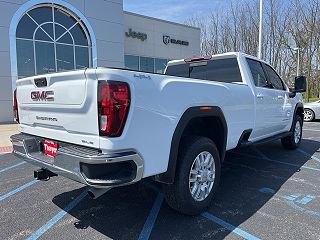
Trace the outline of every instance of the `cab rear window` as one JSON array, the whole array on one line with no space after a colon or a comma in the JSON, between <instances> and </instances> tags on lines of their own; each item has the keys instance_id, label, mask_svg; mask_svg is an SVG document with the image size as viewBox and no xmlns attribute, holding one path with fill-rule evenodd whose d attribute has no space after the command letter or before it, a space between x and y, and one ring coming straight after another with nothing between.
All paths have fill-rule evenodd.
<instances>
[{"instance_id":1,"label":"cab rear window","mask_svg":"<svg viewBox=\"0 0 320 240\"><path fill-rule=\"evenodd\" d=\"M181 77L198 79L205 80L223 82L229 83L238 82L242 82L241 74L240 71L237 60L236 58L228 58L226 59L220 59L210 60L206 62L203 62L203 64L195 65L187 63L168 66L167 68L166 75L169 75Z\"/></svg>"}]
</instances>

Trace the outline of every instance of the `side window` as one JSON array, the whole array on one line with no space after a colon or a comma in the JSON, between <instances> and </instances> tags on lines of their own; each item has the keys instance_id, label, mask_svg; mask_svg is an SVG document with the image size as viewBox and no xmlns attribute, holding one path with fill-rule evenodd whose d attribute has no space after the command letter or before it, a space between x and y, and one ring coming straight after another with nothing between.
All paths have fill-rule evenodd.
<instances>
[{"instance_id":1,"label":"side window","mask_svg":"<svg viewBox=\"0 0 320 240\"><path fill-rule=\"evenodd\" d=\"M238 82L242 82L242 79L237 59L235 58L229 58L225 59L220 59L212 60L208 61L206 75L207 73L207 80L223 82L228 83Z\"/></svg>"},{"instance_id":2,"label":"side window","mask_svg":"<svg viewBox=\"0 0 320 240\"><path fill-rule=\"evenodd\" d=\"M263 69L261 63L258 61L247 58L247 60L249 67L251 71L255 86L260 87L269 87L269 85Z\"/></svg>"},{"instance_id":3,"label":"side window","mask_svg":"<svg viewBox=\"0 0 320 240\"><path fill-rule=\"evenodd\" d=\"M281 79L275 71L269 66L265 64L263 64L266 72L268 76L269 80L275 90L276 89L281 90L285 90L284 84L283 83Z\"/></svg>"}]
</instances>

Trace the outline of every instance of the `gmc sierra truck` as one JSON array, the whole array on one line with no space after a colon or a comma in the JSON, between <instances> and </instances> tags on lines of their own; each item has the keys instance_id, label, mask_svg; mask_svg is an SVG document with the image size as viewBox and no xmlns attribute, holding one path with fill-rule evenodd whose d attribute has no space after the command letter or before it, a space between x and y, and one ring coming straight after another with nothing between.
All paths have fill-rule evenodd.
<instances>
[{"instance_id":1,"label":"gmc sierra truck","mask_svg":"<svg viewBox=\"0 0 320 240\"><path fill-rule=\"evenodd\" d=\"M112 188L134 183L144 178L151 177L162 184L167 203L174 209L185 214L198 214L208 207L216 192L226 151L242 146L280 139L285 149L296 149L301 142L304 110L301 94L306 88L306 77L295 77L294 88L289 89L276 72L269 64L254 57L238 52L211 56L169 61L165 74L154 74L123 69L101 68L72 71L18 79L14 102L15 115L21 133L11 136L15 157L40 167L34 174L37 179L46 180L53 176L60 175L89 186L88 193L92 198L97 198Z\"/></svg>"}]
</instances>

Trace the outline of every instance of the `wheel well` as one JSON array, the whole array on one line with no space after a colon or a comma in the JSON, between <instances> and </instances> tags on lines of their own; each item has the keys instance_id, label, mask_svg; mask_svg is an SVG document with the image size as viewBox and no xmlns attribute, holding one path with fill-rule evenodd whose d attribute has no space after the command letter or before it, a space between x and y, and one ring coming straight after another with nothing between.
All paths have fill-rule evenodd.
<instances>
[{"instance_id":1,"label":"wheel well","mask_svg":"<svg viewBox=\"0 0 320 240\"><path fill-rule=\"evenodd\" d=\"M212 106L203 108L200 106L197 107L192 107L186 110L180 119L178 124L174 132L172 139L168 164L167 171L158 175L154 176L154 180L164 183L170 184L174 182L179 152L181 150L182 142L186 136L190 136L195 135L207 137L211 139L216 145L218 149L220 155L221 163L225 156L227 140L227 132L228 134L227 124L223 113L221 109L216 106Z\"/></svg>"},{"instance_id":2,"label":"wheel well","mask_svg":"<svg viewBox=\"0 0 320 240\"><path fill-rule=\"evenodd\" d=\"M212 140L216 145L219 152L220 157L221 161L223 161L225 150L224 138L226 133L223 131L225 131L222 123L219 117L214 116L210 116L208 117L200 117L191 119L190 121L183 132L181 140L182 142L186 137L191 136L201 136L206 137ZM179 144L179 153L181 148L181 144Z\"/></svg>"},{"instance_id":3,"label":"wheel well","mask_svg":"<svg viewBox=\"0 0 320 240\"><path fill-rule=\"evenodd\" d=\"M302 119L303 121L304 115L304 108L302 107L298 107L296 113L296 115L299 115Z\"/></svg>"},{"instance_id":4,"label":"wheel well","mask_svg":"<svg viewBox=\"0 0 320 240\"><path fill-rule=\"evenodd\" d=\"M314 112L311 108L305 107L304 110L309 110L313 112Z\"/></svg>"},{"instance_id":5,"label":"wheel well","mask_svg":"<svg viewBox=\"0 0 320 240\"><path fill-rule=\"evenodd\" d=\"M296 106L296 109L295 107L292 123L290 132L291 130L292 132L294 127L293 125L294 121L294 117L297 115L301 117L302 121L302 127L303 125L304 113L304 109L302 103L298 103Z\"/></svg>"}]
</instances>

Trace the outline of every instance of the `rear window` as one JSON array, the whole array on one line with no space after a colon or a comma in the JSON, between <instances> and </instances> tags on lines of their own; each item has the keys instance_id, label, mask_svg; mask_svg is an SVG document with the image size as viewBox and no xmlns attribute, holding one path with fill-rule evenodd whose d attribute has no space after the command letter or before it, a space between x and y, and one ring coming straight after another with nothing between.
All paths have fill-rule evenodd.
<instances>
[{"instance_id":1,"label":"rear window","mask_svg":"<svg viewBox=\"0 0 320 240\"><path fill-rule=\"evenodd\" d=\"M230 83L237 82L242 82L241 74L240 71L237 60L236 58L230 58L226 59L221 59L209 60L205 65L193 66L190 64L185 63L185 64L172 65L167 67L166 75L170 75L174 76L199 79L214 81Z\"/></svg>"}]
</instances>

